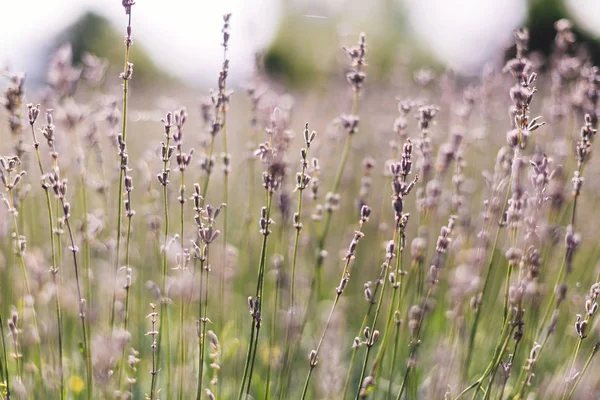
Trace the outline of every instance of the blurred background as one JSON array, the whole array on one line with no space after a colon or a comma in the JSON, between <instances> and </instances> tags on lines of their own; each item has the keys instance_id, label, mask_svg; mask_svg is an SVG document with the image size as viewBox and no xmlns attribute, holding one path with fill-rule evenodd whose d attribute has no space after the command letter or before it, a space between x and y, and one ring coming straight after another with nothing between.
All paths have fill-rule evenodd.
<instances>
[{"instance_id":1,"label":"blurred background","mask_svg":"<svg viewBox=\"0 0 600 400\"><path fill-rule=\"evenodd\" d=\"M523 24L530 27L533 51L549 52L554 35L553 22L565 16L573 20L578 38L587 43L598 62L598 39L600 35L600 8L595 0L378 0L374 1L356 0L181 0L166 6L163 0L139 0L134 18L136 49L134 56L137 78L143 77L157 81L173 80L197 87L212 86L222 58L220 43L221 14L233 12L230 83L238 85L248 80L253 72L255 52L263 53L267 74L294 88L309 88L333 71L332 50L344 44L353 43L358 32L367 32L370 44L370 79L386 78L399 60L416 67L426 65L444 69L448 67L464 75L478 74L484 64L493 61L510 42L512 30ZM27 86L41 85L45 80L45 72L52 53L64 42L73 44L74 63L78 63L85 50L108 59L111 65L119 65L122 51L115 40L123 34L119 28L126 18L119 0L65 0L57 1L31 0L24 2L11 1L7 11L0 14L0 64L14 71L28 71Z\"/></svg>"}]
</instances>

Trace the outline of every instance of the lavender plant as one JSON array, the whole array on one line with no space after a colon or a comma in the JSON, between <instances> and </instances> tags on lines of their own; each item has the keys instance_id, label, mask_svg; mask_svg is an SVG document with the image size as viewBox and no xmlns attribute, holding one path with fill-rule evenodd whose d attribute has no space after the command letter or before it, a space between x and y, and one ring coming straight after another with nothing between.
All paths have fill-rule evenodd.
<instances>
[{"instance_id":1,"label":"lavender plant","mask_svg":"<svg viewBox=\"0 0 600 400\"><path fill-rule=\"evenodd\" d=\"M528 30L518 29L508 62L487 66L480 79L426 68L413 72L403 63L388 76L375 73L366 84L366 38L361 33L357 46L343 49L350 62L339 61L343 80L330 73L324 93L291 90L268 74L259 55L250 85L238 85L237 70L230 69L231 13L222 16L222 58L216 90L198 106L194 88L173 81L153 88L135 79L135 102L131 102L132 1L122 1L128 19L123 70L112 82L109 62L87 53L78 63L75 49L62 45L50 59L46 89L29 91L24 74L2 71L9 81L2 97L0 159L3 207L0 211L0 398L215 399L281 398L366 399L590 399L599 397L597 316L600 274L593 217L596 207L598 161L593 157L600 88L598 69L578 41L573 22L558 20L551 57L542 68L529 46ZM330 121L329 110L348 99L348 113ZM162 94L172 88L181 94L176 112ZM241 86L248 92L247 100L231 96ZM162 114L162 140L152 127ZM136 76L144 76L144 64L136 62ZM328 263L339 254L343 264ZM214 174L217 163L224 174Z\"/></svg>"}]
</instances>

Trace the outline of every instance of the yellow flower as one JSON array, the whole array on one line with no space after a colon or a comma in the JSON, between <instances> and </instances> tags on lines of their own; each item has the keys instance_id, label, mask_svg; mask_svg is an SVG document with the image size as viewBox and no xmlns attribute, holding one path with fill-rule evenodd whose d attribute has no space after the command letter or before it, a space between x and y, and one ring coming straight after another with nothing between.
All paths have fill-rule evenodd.
<instances>
[{"instance_id":1,"label":"yellow flower","mask_svg":"<svg viewBox=\"0 0 600 400\"><path fill-rule=\"evenodd\" d=\"M70 377L68 381L68 385L71 391L72 391L76 394L80 393L83 389L84 387L84 383L83 379L79 376L75 375L75 376Z\"/></svg>"}]
</instances>

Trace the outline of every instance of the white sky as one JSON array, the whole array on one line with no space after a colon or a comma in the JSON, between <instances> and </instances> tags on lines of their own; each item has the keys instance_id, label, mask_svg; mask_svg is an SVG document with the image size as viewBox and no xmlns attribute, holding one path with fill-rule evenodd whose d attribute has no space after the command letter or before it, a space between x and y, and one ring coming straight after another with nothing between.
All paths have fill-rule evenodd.
<instances>
[{"instance_id":1,"label":"white sky","mask_svg":"<svg viewBox=\"0 0 600 400\"><path fill-rule=\"evenodd\" d=\"M236 75L232 74L232 79L242 79L252 71L253 55L257 50L266 46L275 34L282 9L278 0L181 0L170 2L163 0L138 0L132 11L132 24L134 41L143 45L160 67L179 77L199 81L198 77L210 75L212 81L222 62L221 31L223 14L229 12L233 13L231 24L230 58L232 66L236 66ZM40 51L53 37L75 21L81 14L91 9L109 18L118 30L124 34L127 18L120 0L29 0L25 1L12 1L0 14L0 55L0 65L7 65L16 71L32 70L44 55Z\"/></svg>"},{"instance_id":2,"label":"white sky","mask_svg":"<svg viewBox=\"0 0 600 400\"><path fill-rule=\"evenodd\" d=\"M230 57L235 70L231 80L238 81L246 79L252 68L254 51L266 46L276 32L282 10L280 0L179 0L171 2L164 0L138 0L133 9L133 39L145 46L159 66L184 79L199 82L205 76L213 77L221 62L221 14L233 12ZM474 65L479 65L490 57L510 39L512 30L525 20L526 0L395 0L405 4L412 29L440 60L446 62L458 70L469 70ZM118 29L124 30L126 19L120 0L28 0L24 1L9 1L0 16L0 65L8 65L17 71L31 70L39 64L47 41L77 19L80 14L91 8L109 18ZM574 18L593 34L600 35L600 8L595 0L565 0ZM323 7L323 3L305 0L299 1L309 12L314 3L315 15L324 10L334 11L344 7L345 0L319 0L328 3L331 7Z\"/></svg>"}]
</instances>

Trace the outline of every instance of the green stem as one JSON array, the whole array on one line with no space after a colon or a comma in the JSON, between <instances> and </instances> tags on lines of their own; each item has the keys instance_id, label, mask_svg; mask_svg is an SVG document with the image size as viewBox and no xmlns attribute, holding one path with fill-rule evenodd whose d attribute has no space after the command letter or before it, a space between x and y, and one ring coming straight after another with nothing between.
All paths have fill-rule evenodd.
<instances>
[{"instance_id":1,"label":"green stem","mask_svg":"<svg viewBox=\"0 0 600 400\"><path fill-rule=\"evenodd\" d=\"M390 361L390 376L388 384L388 390L386 396L386 400L390 397L392 390L392 385L395 367L396 363L398 343L399 339L400 329L400 323L396 323L395 336L392 357Z\"/></svg>"},{"instance_id":2,"label":"green stem","mask_svg":"<svg viewBox=\"0 0 600 400\"><path fill-rule=\"evenodd\" d=\"M474 321L470 332L463 372L463 379L468 379L468 374L473 352L475 338L479 324L481 315L481 311L486 300L484 296L489 292L488 288L491 283L492 272L495 259L496 251L498 244L500 232L502 225L499 223L497 227L496 232L487 267L487 271L482 292L482 297L475 312ZM506 193L502 212L500 215L500 219L505 214L510 192L510 187L512 184L512 177L511 175Z\"/></svg>"},{"instance_id":3,"label":"green stem","mask_svg":"<svg viewBox=\"0 0 600 400\"><path fill-rule=\"evenodd\" d=\"M382 288L376 309L371 328L372 332L375 332L377 322L383 301L383 299L387 285L388 277L388 272L389 266L387 262L383 266L382 271L380 278L380 282L383 279ZM361 388L364 380L370 352L373 346L368 344L366 352L364 359L355 399L358 400L360 395ZM397 236L398 230L397 228L394 233L394 236Z\"/></svg>"},{"instance_id":4,"label":"green stem","mask_svg":"<svg viewBox=\"0 0 600 400\"><path fill-rule=\"evenodd\" d=\"M346 398L349 385L354 367L355 362L359 347L355 346L352 350L352 353L347 374L342 397L340 398L344 399ZM364 330L368 321L368 317L369 317L374 304L372 301L371 301L363 319L361 326L358 332L355 337L360 337Z\"/></svg>"},{"instance_id":5,"label":"green stem","mask_svg":"<svg viewBox=\"0 0 600 400\"><path fill-rule=\"evenodd\" d=\"M185 201L184 197L185 185L185 174L183 170L181 172L180 197L181 195L180 204L180 232L181 250L182 248L180 271L181 274L185 273L184 266L185 261L183 255L183 251L185 247L184 236L184 207ZM179 321L179 345L180 357L182 368L185 368L185 362L186 354L185 349L184 322L185 300L182 296L180 300ZM179 376L178 399L183 400L183 372L181 372Z\"/></svg>"},{"instance_id":6,"label":"green stem","mask_svg":"<svg viewBox=\"0 0 600 400\"><path fill-rule=\"evenodd\" d=\"M2 344L3 352L3 360L5 373L6 395L6 399L10 400L11 395L10 388L10 378L8 366L8 362L6 348L4 329L2 316L0 314L0 332Z\"/></svg>"},{"instance_id":7,"label":"green stem","mask_svg":"<svg viewBox=\"0 0 600 400\"><path fill-rule=\"evenodd\" d=\"M207 191L210 179L212 173L212 169L211 162L213 157L215 137L214 135L211 135L211 138L209 146L209 150L207 158L207 165L206 176L202 184L200 204L201 207L204 207L207 195Z\"/></svg>"},{"instance_id":8,"label":"green stem","mask_svg":"<svg viewBox=\"0 0 600 400\"><path fill-rule=\"evenodd\" d=\"M506 320L502 328L500 337L495 349L494 355L492 359L482 374L480 378L463 390L454 400L458 400L471 390L477 388L474 394L475 398L478 393L483 382L489 375L500 360L505 348L507 343L510 338L510 333L513 331L508 329L509 322Z\"/></svg>"},{"instance_id":9,"label":"green stem","mask_svg":"<svg viewBox=\"0 0 600 400\"><path fill-rule=\"evenodd\" d=\"M74 267L80 310L80 317L82 329L83 343L83 350L86 367L86 374L87 396L88 400L92 399L93 386L92 385L92 369L91 354L89 350L89 339L86 326L86 320L84 299L83 299L80 285L79 272L79 268L77 258L77 247L75 244L74 237L70 221L65 214L65 219L71 245L71 251L73 258ZM60 199L64 211L65 205L64 197Z\"/></svg>"},{"instance_id":10,"label":"green stem","mask_svg":"<svg viewBox=\"0 0 600 400\"><path fill-rule=\"evenodd\" d=\"M600 343L596 343L593 348L581 372L578 376L566 399L566 400L570 400L574 393L583 376L587 370L590 365L593 358L597 352L600 347Z\"/></svg>"},{"instance_id":11,"label":"green stem","mask_svg":"<svg viewBox=\"0 0 600 400\"><path fill-rule=\"evenodd\" d=\"M401 273L403 256L402 237L404 233L403 228L398 231L395 244L396 248L396 260L395 275L398 280L398 284L394 288L391 301L382 342L375 359L372 368L371 376L373 377L375 382L377 382L377 378L379 371L379 367L385 354L390 333L395 311L400 309L402 302L403 294L402 290L403 278L403 274ZM396 307L393 306L396 301Z\"/></svg>"},{"instance_id":12,"label":"green stem","mask_svg":"<svg viewBox=\"0 0 600 400\"><path fill-rule=\"evenodd\" d=\"M338 293L331 308L325 327L317 345L315 357L317 357L325 337L327 331L331 322L333 314L338 303L341 293ZM308 389L311 376L314 369L316 365L315 363L311 363L309 370L301 396L301 400L305 400ZM349 260L347 260L346 265L346 270L349 263Z\"/></svg>"},{"instance_id":13,"label":"green stem","mask_svg":"<svg viewBox=\"0 0 600 400\"><path fill-rule=\"evenodd\" d=\"M49 224L49 232L51 247L51 261L52 263L51 270L53 277L53 282L56 288L56 292L55 303L57 323L58 340L59 372L60 383L59 384L61 400L64 400L65 396L64 371L62 340L62 319L60 303L60 292L56 276L58 272L58 268L55 248L54 227L54 220L50 196L48 189L45 185L43 187L45 195L47 212ZM39 148L39 143L37 140L35 132L34 125L30 123L33 141L33 145L35 150L41 177L43 178L45 174L40 155Z\"/></svg>"},{"instance_id":14,"label":"green stem","mask_svg":"<svg viewBox=\"0 0 600 400\"><path fill-rule=\"evenodd\" d=\"M222 243L223 259L223 263L219 280L219 287L220 301L222 309L225 309L225 276L228 266L227 246L228 240L228 211L229 207L225 207L223 211L223 239ZM222 110L222 124L223 122L222 131L222 145L225 156L223 157L228 157L227 138L227 114L225 105ZM229 195L229 173L228 166L224 166L223 197L223 202L227 205L229 201L228 199Z\"/></svg>"},{"instance_id":15,"label":"green stem","mask_svg":"<svg viewBox=\"0 0 600 400\"><path fill-rule=\"evenodd\" d=\"M123 328L126 333L128 329L129 316L130 296L130 289L129 282L126 282L125 290L126 290L125 302L124 315ZM130 242L132 221L132 216L128 216L128 222L126 238L125 264L125 268L129 268L130 250ZM123 385L122 384L123 371L125 367L127 359L127 345L123 348L119 372L119 386Z\"/></svg>"},{"instance_id":16,"label":"green stem","mask_svg":"<svg viewBox=\"0 0 600 400\"><path fill-rule=\"evenodd\" d=\"M16 244L17 256L24 280L27 294L28 296L33 298L29 282L28 275L24 260L24 255L21 248L19 228L17 216L17 212L15 208L14 195L14 191L10 188L7 189L9 206L13 217L13 221ZM43 380L43 366L41 362L41 344L39 340L37 343L37 349L34 361L39 372L39 380ZM40 332L38 328L36 312L34 311L32 317L33 324L36 332ZM7 173L7 181L11 182L10 172ZM24 314L21 309L21 315ZM26 302L22 302L23 305ZM42 386L43 382L41 382Z\"/></svg>"},{"instance_id":17,"label":"green stem","mask_svg":"<svg viewBox=\"0 0 600 400\"><path fill-rule=\"evenodd\" d=\"M204 364L204 360L206 349L206 328L208 321L208 298L210 270L209 253L209 247L207 244L206 251L206 264L205 268L206 272L205 288L204 293L204 314L203 318L200 322L202 327L201 354L202 364ZM203 381L202 376L199 383L202 391L202 385Z\"/></svg>"},{"instance_id":18,"label":"green stem","mask_svg":"<svg viewBox=\"0 0 600 400\"><path fill-rule=\"evenodd\" d=\"M337 288L336 291L336 296L331 308L325 327L321 335L317 346L314 352L314 362L310 361L310 366L302 393L301 400L305 399L308 389L313 370L317 364L318 356L323 342L331 322L333 314L341 296L343 292L343 288ZM348 276L350 263L353 257L349 256L345 258L345 263L341 277L343 279ZM361 224L356 234L362 234L362 220Z\"/></svg>"},{"instance_id":19,"label":"green stem","mask_svg":"<svg viewBox=\"0 0 600 400\"><path fill-rule=\"evenodd\" d=\"M266 383L265 400L269 400L270 391L271 387L271 373L273 361L273 350L275 342L276 331L278 310L279 299L280 293L280 282L279 271L277 271L275 291L273 306L273 315L270 329L269 346L268 365L267 370ZM280 244L283 243L284 232L285 232L284 226L282 223L281 233Z\"/></svg>"},{"instance_id":20,"label":"green stem","mask_svg":"<svg viewBox=\"0 0 600 400\"><path fill-rule=\"evenodd\" d=\"M242 381L241 389L237 400L241 400L244 392L249 395L258 344L260 328L260 324L257 320L257 317L262 319L262 315L256 316L252 315L252 319L249 349L247 355ZM268 232L263 232L263 237L260 256L256 292L254 301L258 301L258 311L261 312L263 299L262 293L263 293L264 272L265 268L268 236ZM268 189L265 190L266 200L266 220L269 221L271 213L271 209L273 193ZM247 380L247 389L245 389L246 385ZM265 228L268 230L268 226Z\"/></svg>"},{"instance_id":21,"label":"green stem","mask_svg":"<svg viewBox=\"0 0 600 400\"><path fill-rule=\"evenodd\" d=\"M123 189L125 172L125 165L123 165L123 160L121 160L119 175L119 181L117 199L117 221L116 225L117 233L114 276L116 281L116 277L119 269L120 261L121 225L122 221L122 204L121 197L123 193ZM126 77L129 62L130 52L130 42L126 40L125 45L124 67L123 74L123 100L122 123L122 138L124 143L126 143L127 131L128 105L129 78L125 79ZM115 316L116 288L115 284L111 306L110 322L111 330L114 328ZM128 26L131 26L131 6L128 13Z\"/></svg>"},{"instance_id":22,"label":"green stem","mask_svg":"<svg viewBox=\"0 0 600 400\"><path fill-rule=\"evenodd\" d=\"M167 393L171 393L170 389L171 385L171 362L169 334L169 320L167 303L166 299L166 286L168 267L167 253L169 225L168 200L167 182L163 182L163 201L164 223L162 266L162 273L161 296L165 297L161 301L161 310L162 318L160 318L159 331L156 356L157 360L157 364L160 369L162 352L162 337L165 336L166 344ZM167 171L169 163L168 155L163 160L163 171ZM167 131L165 146L168 152L171 136Z\"/></svg>"},{"instance_id":23,"label":"green stem","mask_svg":"<svg viewBox=\"0 0 600 400\"><path fill-rule=\"evenodd\" d=\"M430 298L432 291L432 287L430 287L424 300L423 303L421 315L419 319L418 325L415 337L411 340L411 344L410 361L405 372L399 393L396 400L400 400L407 383L408 378L411 370L414 369L414 365L416 365L416 359L417 351L420 345L420 337L424 320L425 314L425 308Z\"/></svg>"},{"instance_id":24,"label":"green stem","mask_svg":"<svg viewBox=\"0 0 600 400\"><path fill-rule=\"evenodd\" d=\"M204 363L204 359L203 344L204 338L202 335L202 331L201 327L203 316L202 298L203 286L204 264L204 258L202 257L200 261L200 276L199 289L200 297L198 313L198 328L198 343L199 353L197 387L196 400L200 400L202 395L203 375Z\"/></svg>"},{"instance_id":25,"label":"green stem","mask_svg":"<svg viewBox=\"0 0 600 400\"><path fill-rule=\"evenodd\" d=\"M259 276L257 284L257 293L256 298L260 299L258 310L260 312L260 316L262 319L262 305L264 297L263 293L264 285L264 280L266 261L267 246L268 232L263 235L263 241L261 249L261 256L259 268ZM252 358L248 375L248 383L246 393L248 397L250 395L251 385L258 346L261 324L257 322L256 325L256 329L255 342L253 350ZM267 201L267 207L266 218L268 222L270 220L273 196L273 192L267 189L266 191ZM268 230L269 226L267 225L266 229Z\"/></svg>"}]
</instances>

